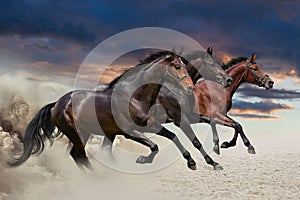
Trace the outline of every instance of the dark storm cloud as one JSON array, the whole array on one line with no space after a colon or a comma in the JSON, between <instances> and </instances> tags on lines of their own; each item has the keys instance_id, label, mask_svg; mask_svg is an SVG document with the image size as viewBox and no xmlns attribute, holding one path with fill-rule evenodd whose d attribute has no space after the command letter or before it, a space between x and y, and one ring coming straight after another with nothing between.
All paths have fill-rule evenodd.
<instances>
[{"instance_id":1,"label":"dark storm cloud","mask_svg":"<svg viewBox=\"0 0 300 200\"><path fill-rule=\"evenodd\" d=\"M282 110L293 109L293 107L289 105L281 103L277 103L273 101L269 100L263 100L259 102L251 102L235 100L233 102L233 110L235 110L239 112L240 113L249 113L253 112L257 113L257 112L261 113L265 113L269 114L275 111Z\"/></svg>"},{"instance_id":2,"label":"dark storm cloud","mask_svg":"<svg viewBox=\"0 0 300 200\"><path fill-rule=\"evenodd\" d=\"M38 36L55 37L73 40L83 43L93 41L96 37L93 32L94 30L88 26L88 16L83 14L81 10L85 9L86 3L83 1L42 1L34 0L36 1L14 0L0 0L0 35L18 35L26 37L34 37ZM79 17L83 15L83 20Z\"/></svg>"},{"instance_id":3,"label":"dark storm cloud","mask_svg":"<svg viewBox=\"0 0 300 200\"><path fill-rule=\"evenodd\" d=\"M299 99L300 97L300 92L294 90L280 89L273 89L267 90L251 86L245 86L237 91L238 94L241 95L242 99L244 97L258 97L264 99L273 99L290 100Z\"/></svg>"},{"instance_id":4,"label":"dark storm cloud","mask_svg":"<svg viewBox=\"0 0 300 200\"><path fill-rule=\"evenodd\" d=\"M268 61L268 70L282 71L282 67L294 68L300 71L300 53L298 49L300 45L300 14L300 5L293 1L216 1L163 1L159 0L147 1L136 0L132 1L99 1L69 0L65 1L35 0L31 1L19 0L0 0L0 37L13 37L18 36L24 39L45 37L62 45L36 44L28 44L24 46L30 49L35 49L33 60L61 63L68 68L68 57L71 53L75 57L69 61L76 59L77 66L86 53L107 37L128 29L146 26L155 26L175 29L191 36L206 46L214 44L219 60L225 52L233 56L248 56L253 52L257 53L258 57ZM66 41L73 44L67 44L68 49L64 48L65 52L59 51ZM26 53L17 50L21 57ZM53 57L49 54L58 51ZM284 67L282 62L287 63Z\"/></svg>"}]
</instances>

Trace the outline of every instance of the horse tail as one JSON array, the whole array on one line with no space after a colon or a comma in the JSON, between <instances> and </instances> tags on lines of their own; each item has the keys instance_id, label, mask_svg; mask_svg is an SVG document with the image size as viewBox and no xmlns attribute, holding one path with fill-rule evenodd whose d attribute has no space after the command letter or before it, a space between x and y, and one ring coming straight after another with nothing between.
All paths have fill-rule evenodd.
<instances>
[{"instance_id":1,"label":"horse tail","mask_svg":"<svg viewBox=\"0 0 300 200\"><path fill-rule=\"evenodd\" d=\"M23 151L22 155L18 158L15 158L7 164L11 167L15 167L20 165L26 161L30 156L31 154L35 154L39 155L44 149L44 143L47 138L50 142L52 146L53 142L53 138L57 136L59 134L53 134L55 127L52 123L51 120L51 110L54 106L57 103L55 102L45 106L41 109L39 111L26 127L23 143Z\"/></svg>"}]
</instances>

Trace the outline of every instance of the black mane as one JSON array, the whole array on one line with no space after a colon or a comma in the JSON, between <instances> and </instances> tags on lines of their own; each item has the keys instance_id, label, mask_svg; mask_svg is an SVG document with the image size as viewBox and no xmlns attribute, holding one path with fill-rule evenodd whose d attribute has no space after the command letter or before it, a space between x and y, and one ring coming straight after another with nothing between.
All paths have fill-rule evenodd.
<instances>
[{"instance_id":1,"label":"black mane","mask_svg":"<svg viewBox=\"0 0 300 200\"><path fill-rule=\"evenodd\" d=\"M147 57L146 55L146 58L142 60L139 61L141 62L137 65L148 64L152 62L161 57L168 55L170 55L171 60L173 58L174 58L175 55L176 57L176 53L169 51L159 51L148 55Z\"/></svg>"},{"instance_id":2,"label":"black mane","mask_svg":"<svg viewBox=\"0 0 300 200\"><path fill-rule=\"evenodd\" d=\"M141 60L140 59L140 63L134 67L126 70L119 76L112 80L109 84L107 88L108 89L112 88L123 76L125 74L130 70L141 65L148 64L154 61L159 58L167 55L171 55L170 58L166 59L166 61L173 59L176 54L176 53L169 51L160 51L148 55L145 59Z\"/></svg>"},{"instance_id":3,"label":"black mane","mask_svg":"<svg viewBox=\"0 0 300 200\"><path fill-rule=\"evenodd\" d=\"M247 57L240 57L236 58L233 58L225 64L223 63L221 67L222 67L223 70L227 70L228 69L234 65L235 65L242 62L247 60Z\"/></svg>"}]
</instances>

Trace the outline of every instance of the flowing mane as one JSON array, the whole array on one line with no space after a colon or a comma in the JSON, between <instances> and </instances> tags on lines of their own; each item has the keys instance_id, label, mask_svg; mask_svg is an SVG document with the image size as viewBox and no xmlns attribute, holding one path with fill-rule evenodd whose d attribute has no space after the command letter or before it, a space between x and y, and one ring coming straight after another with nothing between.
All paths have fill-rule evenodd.
<instances>
[{"instance_id":1,"label":"flowing mane","mask_svg":"<svg viewBox=\"0 0 300 200\"><path fill-rule=\"evenodd\" d=\"M152 62L158 59L159 58L164 57L162 56L170 55L170 58L167 58L165 61L167 62L172 60L176 54L176 53L169 51L160 51L148 55L145 59L139 61L141 62L134 67L126 70L120 75L111 81L106 89L110 89L111 88L115 85L116 85L119 80L125 75L123 74L129 74L126 72L128 72L133 69L141 66L142 65L150 64Z\"/></svg>"},{"instance_id":2,"label":"flowing mane","mask_svg":"<svg viewBox=\"0 0 300 200\"><path fill-rule=\"evenodd\" d=\"M240 57L236 58L233 58L225 64L223 63L221 67L222 67L223 70L226 70L235 65L242 62L247 60L247 57Z\"/></svg>"}]
</instances>

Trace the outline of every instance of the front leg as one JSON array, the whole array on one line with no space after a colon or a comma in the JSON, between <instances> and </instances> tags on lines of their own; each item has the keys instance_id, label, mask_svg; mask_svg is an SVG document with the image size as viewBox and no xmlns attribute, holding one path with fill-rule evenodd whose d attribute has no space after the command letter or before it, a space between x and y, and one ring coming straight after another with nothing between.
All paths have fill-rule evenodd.
<instances>
[{"instance_id":1,"label":"front leg","mask_svg":"<svg viewBox=\"0 0 300 200\"><path fill-rule=\"evenodd\" d=\"M238 136L238 132L236 129L233 137L231 141L229 142L226 141L221 144L221 148L228 148L232 147L236 145L236 143Z\"/></svg>"},{"instance_id":2,"label":"front leg","mask_svg":"<svg viewBox=\"0 0 300 200\"><path fill-rule=\"evenodd\" d=\"M220 154L219 143L219 138L218 133L216 127L216 123L215 123L211 121L210 125L211 125L213 136L213 140L214 144L213 151L217 154L219 155Z\"/></svg>"},{"instance_id":3,"label":"front leg","mask_svg":"<svg viewBox=\"0 0 300 200\"><path fill-rule=\"evenodd\" d=\"M133 130L129 133L124 134L125 137L132 140L144 145L150 148L151 152L148 156L141 156L137 158L136 163L144 164L145 163L152 163L155 157L159 150L158 147L158 145L153 142L142 133L140 131L136 130Z\"/></svg>"},{"instance_id":4,"label":"front leg","mask_svg":"<svg viewBox=\"0 0 300 200\"><path fill-rule=\"evenodd\" d=\"M196 136L189 123L187 120L183 119L179 127L180 127L189 139L193 144L196 149L198 149L204 158L207 164L209 164L213 166L215 170L222 170L223 168L223 167L212 159L206 152L203 147L201 143ZM178 126L179 124L174 122L176 126L177 125Z\"/></svg>"},{"instance_id":5,"label":"front leg","mask_svg":"<svg viewBox=\"0 0 300 200\"><path fill-rule=\"evenodd\" d=\"M219 138L216 127L216 124L211 118L204 115L198 114L194 112L192 112L192 114L190 116L189 121L193 123L203 123L203 122L211 125L213 136L214 147L213 149L215 153L219 155L220 154L219 145Z\"/></svg>"},{"instance_id":6,"label":"front leg","mask_svg":"<svg viewBox=\"0 0 300 200\"><path fill-rule=\"evenodd\" d=\"M248 153L253 154L255 154L255 150L253 146L251 144L249 140L246 136L241 125L237 122L231 118L226 115L227 116L222 116L223 119L224 120L219 123L222 124L223 122L223 125L231 127L235 129L235 134L232 140L228 143L228 142L221 146L231 147L229 146L235 146L236 142L237 135L238 133L240 134L242 139L245 146L248 147Z\"/></svg>"},{"instance_id":7,"label":"front leg","mask_svg":"<svg viewBox=\"0 0 300 200\"><path fill-rule=\"evenodd\" d=\"M191 170L196 170L196 163L193 158L192 158L190 153L188 151L182 144L176 135L172 132L166 129L166 128L159 124L160 125L155 127L157 128L160 127L160 131L156 134L166 138L167 138L173 142L182 154L185 159L187 160L187 164L188 168L193 169Z\"/></svg>"}]
</instances>

